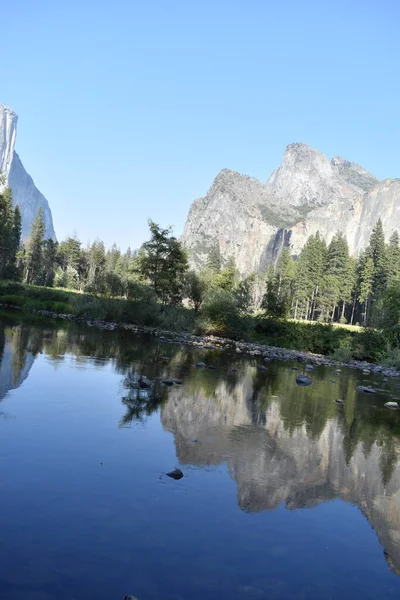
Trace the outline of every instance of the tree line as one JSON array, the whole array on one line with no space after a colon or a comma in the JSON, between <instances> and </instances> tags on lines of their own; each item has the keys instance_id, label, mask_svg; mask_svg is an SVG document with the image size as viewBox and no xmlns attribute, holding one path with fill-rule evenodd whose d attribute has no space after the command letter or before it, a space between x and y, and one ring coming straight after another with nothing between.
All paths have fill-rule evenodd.
<instances>
[{"instance_id":1,"label":"tree line","mask_svg":"<svg viewBox=\"0 0 400 600\"><path fill-rule=\"evenodd\" d=\"M390 316L393 297L398 295L400 278L400 248L398 231L394 231L386 243L382 223L379 218L371 233L368 246L357 259L351 257L346 237L338 231L328 246L318 232L309 237L298 257L294 259L286 247L283 251L275 268L270 267L267 277L267 291L264 297L263 306L269 314L279 317L313 321L334 322L375 326L382 325Z\"/></svg>"},{"instance_id":2,"label":"tree line","mask_svg":"<svg viewBox=\"0 0 400 600\"><path fill-rule=\"evenodd\" d=\"M232 258L223 262L217 245L209 253L207 263L199 273L189 269L188 256L170 228L164 229L149 220L150 238L138 250L122 252L115 244L108 250L99 238L85 248L76 235L59 242L45 238L45 227L42 208L35 217L28 240L21 241L21 212L18 206L14 208L11 189L7 188L0 196L0 280L7 279L40 286L63 288L112 297L137 298L139 290L145 289L162 305L178 306L187 303L197 312L201 310L204 319L216 320L234 315L243 315L254 310L254 288L257 276L241 278ZM368 246L358 259L351 256L345 235L338 232L327 246L319 232L309 237L298 257L292 257L290 249L284 248L275 265L269 267L262 277L266 290L260 306L268 316L286 319L357 324L368 326L378 326L400 315L400 241L396 230L386 242L381 220L378 220L371 234Z\"/></svg>"}]
</instances>

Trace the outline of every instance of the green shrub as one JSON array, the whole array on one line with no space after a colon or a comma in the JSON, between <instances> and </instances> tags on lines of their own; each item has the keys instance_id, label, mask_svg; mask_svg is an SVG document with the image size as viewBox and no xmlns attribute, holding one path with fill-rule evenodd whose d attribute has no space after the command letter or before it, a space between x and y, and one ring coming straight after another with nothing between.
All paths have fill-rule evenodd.
<instances>
[{"instance_id":1,"label":"green shrub","mask_svg":"<svg viewBox=\"0 0 400 600\"><path fill-rule=\"evenodd\" d=\"M16 294L10 294L12 293L8 294L5 294L0 296L0 302L4 304L9 304L7 305L18 307L22 307L26 300L24 297Z\"/></svg>"},{"instance_id":2,"label":"green shrub","mask_svg":"<svg viewBox=\"0 0 400 600\"><path fill-rule=\"evenodd\" d=\"M381 364L386 367L393 367L400 370L400 349L398 346L392 347L388 345L386 351L385 355L382 360Z\"/></svg>"},{"instance_id":3,"label":"green shrub","mask_svg":"<svg viewBox=\"0 0 400 600\"><path fill-rule=\"evenodd\" d=\"M351 344L350 340L345 339L341 345L337 348L336 348L331 356L335 360L344 363L350 362L353 358Z\"/></svg>"},{"instance_id":4,"label":"green shrub","mask_svg":"<svg viewBox=\"0 0 400 600\"><path fill-rule=\"evenodd\" d=\"M244 332L243 322L240 317L237 300L231 292L221 289L217 289L210 292L204 300L196 326L197 333L211 334L228 337L242 337Z\"/></svg>"}]
</instances>

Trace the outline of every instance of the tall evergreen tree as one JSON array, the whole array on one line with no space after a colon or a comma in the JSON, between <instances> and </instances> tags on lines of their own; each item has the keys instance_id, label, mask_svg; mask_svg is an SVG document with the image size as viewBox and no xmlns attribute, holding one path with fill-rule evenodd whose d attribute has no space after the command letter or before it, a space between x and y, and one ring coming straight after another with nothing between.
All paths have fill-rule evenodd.
<instances>
[{"instance_id":1,"label":"tall evergreen tree","mask_svg":"<svg viewBox=\"0 0 400 600\"><path fill-rule=\"evenodd\" d=\"M374 265L372 257L366 253L360 261L359 268L359 295L358 299L361 305L363 305L364 309L362 313L364 324L367 326L370 315L369 310L374 290Z\"/></svg>"},{"instance_id":2,"label":"tall evergreen tree","mask_svg":"<svg viewBox=\"0 0 400 600\"><path fill-rule=\"evenodd\" d=\"M284 247L277 263L275 272L271 268L267 281L267 291L264 297L262 305L267 311L272 316L285 318L289 316L292 305L293 295L293 287L295 272L294 263L289 249Z\"/></svg>"},{"instance_id":3,"label":"tall evergreen tree","mask_svg":"<svg viewBox=\"0 0 400 600\"><path fill-rule=\"evenodd\" d=\"M14 216L14 212L12 200L12 193L10 188L6 188L0 195L0 280L8 276L10 265L13 261L13 238Z\"/></svg>"},{"instance_id":4,"label":"tall evergreen tree","mask_svg":"<svg viewBox=\"0 0 400 600\"><path fill-rule=\"evenodd\" d=\"M392 283L400 278L400 242L399 235L397 229L390 235L389 243L387 249L388 271L388 286L392 285Z\"/></svg>"},{"instance_id":5,"label":"tall evergreen tree","mask_svg":"<svg viewBox=\"0 0 400 600\"><path fill-rule=\"evenodd\" d=\"M382 222L379 218L376 224L372 231L369 242L369 245L366 251L366 255L372 259L374 270L373 282L374 296L375 298L379 297L383 294L387 284L388 278L388 259Z\"/></svg>"},{"instance_id":6,"label":"tall evergreen tree","mask_svg":"<svg viewBox=\"0 0 400 600\"><path fill-rule=\"evenodd\" d=\"M330 314L333 321L338 304L341 304L341 316L344 315L346 301L350 301L351 287L349 280L349 265L350 261L348 244L344 235L339 231L332 239L327 250L327 255L325 275L328 279L324 285L324 294L319 293L320 299L319 304L324 303L324 313L328 316L328 308L327 303L331 301Z\"/></svg>"},{"instance_id":7,"label":"tall evergreen tree","mask_svg":"<svg viewBox=\"0 0 400 600\"><path fill-rule=\"evenodd\" d=\"M327 251L325 242L318 232L314 235L310 236L300 253L298 260L296 262L296 270L294 300L295 300L294 313L295 318L299 317L314 320L317 304L317 299L320 287L325 270L326 256Z\"/></svg>"},{"instance_id":8,"label":"tall evergreen tree","mask_svg":"<svg viewBox=\"0 0 400 600\"><path fill-rule=\"evenodd\" d=\"M26 244L25 263L25 282L28 284L38 284L40 281L43 269L43 258L44 236L45 228L42 208L39 209L32 224L30 236Z\"/></svg>"},{"instance_id":9,"label":"tall evergreen tree","mask_svg":"<svg viewBox=\"0 0 400 600\"><path fill-rule=\"evenodd\" d=\"M56 266L56 261L57 245L53 239L46 239L43 244L43 264L42 279L43 285L49 287L53 286L55 276Z\"/></svg>"}]
</instances>

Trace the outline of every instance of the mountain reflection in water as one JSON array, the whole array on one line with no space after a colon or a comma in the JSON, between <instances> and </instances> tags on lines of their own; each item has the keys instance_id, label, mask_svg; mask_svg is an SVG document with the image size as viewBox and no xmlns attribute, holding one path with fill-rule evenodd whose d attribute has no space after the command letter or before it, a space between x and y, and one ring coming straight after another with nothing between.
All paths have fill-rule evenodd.
<instances>
[{"instance_id":1,"label":"mountain reflection in water","mask_svg":"<svg viewBox=\"0 0 400 600\"><path fill-rule=\"evenodd\" d=\"M333 375L333 369L320 367L312 373L313 385L307 388L298 387L290 364L269 364L267 374L256 370L256 360L215 352L197 351L123 333L101 332L69 326L63 328L47 323L36 324L18 323L3 316L0 331L0 399L25 382L38 354L45 353L49 362L55 366L71 356L84 366L87 361L101 369L109 365L121 378L121 420L114 425L124 428L133 422L143 422L159 410L163 428L174 435L176 454L181 465L200 467L225 464L237 487L237 501L242 510L249 512L271 511L283 505L290 510L306 508L337 498L358 506L378 535L390 568L400 575L400 414L383 408L383 403L397 394L397 382L393 380L386 383L378 376L369 379L381 392L375 396L359 395L354 388L367 379L361 373L344 369L340 375ZM171 377L183 379L183 386L166 387L158 380L150 391L138 391L136 381L142 373L151 379ZM193 366L197 359L217 365L217 370L196 370ZM334 404L337 397L344 400L344 407Z\"/></svg>"}]
</instances>

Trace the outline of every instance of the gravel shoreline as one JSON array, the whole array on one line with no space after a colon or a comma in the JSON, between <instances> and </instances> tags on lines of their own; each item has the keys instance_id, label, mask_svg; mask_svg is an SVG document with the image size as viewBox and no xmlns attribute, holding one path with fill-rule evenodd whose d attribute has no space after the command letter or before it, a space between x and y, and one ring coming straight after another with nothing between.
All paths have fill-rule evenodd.
<instances>
[{"instance_id":1,"label":"gravel shoreline","mask_svg":"<svg viewBox=\"0 0 400 600\"><path fill-rule=\"evenodd\" d=\"M161 341L167 343L182 344L195 347L201 350L229 351L254 357L259 357L261 362L267 363L273 360L307 362L314 366L323 365L328 366L353 368L372 373L381 374L386 377L400 377L400 371L392 367L384 367L378 364L365 361L352 360L345 363L334 360L324 355L271 346L264 344L234 340L215 336L198 336L186 333L179 333L154 327L112 322L78 317L72 314L61 314L45 310L34 310L32 314L49 318L75 322L81 325L111 331L120 330L131 331L136 334L142 333L152 335ZM16 310L22 309L6 304L0 304L4 308Z\"/></svg>"}]
</instances>

